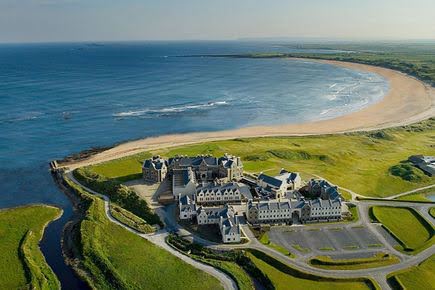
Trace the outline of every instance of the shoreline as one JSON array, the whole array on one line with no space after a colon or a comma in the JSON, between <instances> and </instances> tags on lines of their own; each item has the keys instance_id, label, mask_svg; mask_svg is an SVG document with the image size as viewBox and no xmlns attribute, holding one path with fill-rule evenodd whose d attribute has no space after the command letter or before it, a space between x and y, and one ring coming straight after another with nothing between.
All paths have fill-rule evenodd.
<instances>
[{"instance_id":1,"label":"shoreline","mask_svg":"<svg viewBox=\"0 0 435 290\"><path fill-rule=\"evenodd\" d=\"M381 67L357 63L340 61L299 58L288 58L287 61L299 60L319 62L355 70L375 73L385 78L389 83L389 90L381 100L361 110L345 115L330 119L310 122L275 125L252 126L220 131L162 135L154 137L150 137L118 144L112 148L92 155L87 158L60 163L58 167L66 167L75 168L106 161L157 148L170 147L205 142L237 138L324 135L361 131L369 131L411 124L435 116L435 88L413 77L398 71Z\"/></svg>"}]
</instances>

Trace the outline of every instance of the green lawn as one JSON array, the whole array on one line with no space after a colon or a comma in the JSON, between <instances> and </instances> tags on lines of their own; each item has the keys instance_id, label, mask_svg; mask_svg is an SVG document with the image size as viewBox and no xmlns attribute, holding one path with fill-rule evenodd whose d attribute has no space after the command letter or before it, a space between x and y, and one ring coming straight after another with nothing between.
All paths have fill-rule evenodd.
<instances>
[{"instance_id":1,"label":"green lawn","mask_svg":"<svg viewBox=\"0 0 435 290\"><path fill-rule=\"evenodd\" d=\"M223 252L209 249L195 243L188 241L177 235L172 234L167 237L166 242L175 249L188 256L203 263L208 264L228 274L237 284L240 290L250 290L254 289L253 282L249 275L243 268L247 266L246 263L240 261L240 257L244 254L231 250Z\"/></svg>"},{"instance_id":2,"label":"green lawn","mask_svg":"<svg viewBox=\"0 0 435 290\"><path fill-rule=\"evenodd\" d=\"M204 154L222 155L226 152L240 156L244 163L245 171L254 173L263 172L275 175L282 168L300 172L306 177L315 174L326 178L339 185L364 195L375 197L384 197L431 184L435 179L424 175L418 168L412 168L415 178L411 181L406 180L399 176L394 176L390 171L392 167L407 159L410 155L417 154L435 155L435 149L432 145L435 137L435 119L430 119L421 123L404 127L384 130L377 133L356 133L339 135L295 137L259 138L238 139L201 143L157 150L151 152L169 157L179 154L193 155ZM132 177L137 177L141 170L141 161L150 153L142 153L94 166L90 169L106 177L126 180Z\"/></svg>"},{"instance_id":3,"label":"green lawn","mask_svg":"<svg viewBox=\"0 0 435 290\"><path fill-rule=\"evenodd\" d=\"M118 206L130 212L132 218L134 214L150 225L156 225L163 226L163 224L158 216L148 205L145 199L143 199L135 192L115 179L109 179L108 177L98 174L94 170L87 167L79 168L73 171L74 177L83 185L110 198L110 201L114 203Z\"/></svg>"},{"instance_id":4,"label":"green lawn","mask_svg":"<svg viewBox=\"0 0 435 290\"><path fill-rule=\"evenodd\" d=\"M107 178L111 179L115 179L116 181L123 182L140 178L142 173L141 167L145 159L150 157L151 153L146 152L135 154L135 155L109 161L92 166L93 171Z\"/></svg>"},{"instance_id":5,"label":"green lawn","mask_svg":"<svg viewBox=\"0 0 435 290\"><path fill-rule=\"evenodd\" d=\"M415 193L407 195L397 198L397 200L418 201L431 202L431 200L426 197L429 195L435 195L435 188L431 188L425 190L419 191Z\"/></svg>"},{"instance_id":6,"label":"green lawn","mask_svg":"<svg viewBox=\"0 0 435 290\"><path fill-rule=\"evenodd\" d=\"M421 290L434 289L435 281L434 268L435 270L435 255L432 255L431 257L423 262L417 266L412 267L406 270L391 274L388 279L391 283L400 287L404 289Z\"/></svg>"},{"instance_id":7,"label":"green lawn","mask_svg":"<svg viewBox=\"0 0 435 290\"><path fill-rule=\"evenodd\" d=\"M434 219L435 217L435 207L431 207L433 208L430 208L429 213Z\"/></svg>"},{"instance_id":8,"label":"green lawn","mask_svg":"<svg viewBox=\"0 0 435 290\"><path fill-rule=\"evenodd\" d=\"M367 258L347 259L343 259L335 260L328 256L320 256L310 259L309 263L315 267L332 270L350 270L372 268L379 267L399 263L400 261L398 258L389 254L382 253L378 253L371 257Z\"/></svg>"},{"instance_id":9,"label":"green lawn","mask_svg":"<svg viewBox=\"0 0 435 290\"><path fill-rule=\"evenodd\" d=\"M248 255L250 258L257 267L270 278L276 290L285 289L290 289L295 290L300 289L304 290L311 289L329 289L333 290L340 289L373 289L374 285L368 280L363 278L356 280L340 280L312 275L298 271L260 252L254 251Z\"/></svg>"},{"instance_id":10,"label":"green lawn","mask_svg":"<svg viewBox=\"0 0 435 290\"><path fill-rule=\"evenodd\" d=\"M373 217L380 222L398 239L401 244L401 250L416 253L428 247L434 243L434 229L426 220L413 210L409 208L380 206L373 206L372 211Z\"/></svg>"},{"instance_id":11,"label":"green lawn","mask_svg":"<svg viewBox=\"0 0 435 290\"><path fill-rule=\"evenodd\" d=\"M352 215L350 219L348 220L351 222L357 222L359 220L359 216L358 207L353 204L352 204L348 206L349 210L349 211L351 214Z\"/></svg>"},{"instance_id":12,"label":"green lawn","mask_svg":"<svg viewBox=\"0 0 435 290\"><path fill-rule=\"evenodd\" d=\"M81 222L79 232L81 243L78 247L81 251L82 256L81 267L89 273L89 282L95 289L111 289L115 288L130 289L222 289L218 280L186 263L174 256L142 238L109 221L105 216L104 207L104 202L100 199L88 194L79 188L73 185L82 199L87 200L88 206L85 219Z\"/></svg>"},{"instance_id":13,"label":"green lawn","mask_svg":"<svg viewBox=\"0 0 435 290\"><path fill-rule=\"evenodd\" d=\"M211 259L207 259L204 261L212 266L222 270L231 275L237 283L239 290L250 290L254 289L254 286L252 281L248 274L239 266L235 263L230 261L222 261Z\"/></svg>"},{"instance_id":14,"label":"green lawn","mask_svg":"<svg viewBox=\"0 0 435 290\"><path fill-rule=\"evenodd\" d=\"M349 192L342 190L340 190L340 193L343 198L347 201L351 201L352 200L352 196Z\"/></svg>"},{"instance_id":15,"label":"green lawn","mask_svg":"<svg viewBox=\"0 0 435 290\"><path fill-rule=\"evenodd\" d=\"M264 232L259 240L261 243L283 254L292 258L296 257L295 256L294 254L289 251L285 248L270 241L268 234L268 232Z\"/></svg>"},{"instance_id":16,"label":"green lawn","mask_svg":"<svg viewBox=\"0 0 435 290\"><path fill-rule=\"evenodd\" d=\"M35 205L3 210L0 211L0 289L60 289L60 284L57 278L47 263L39 247L39 242L42 237L44 228L46 224L55 219L61 214L61 210L55 207L40 205Z\"/></svg>"},{"instance_id":17,"label":"green lawn","mask_svg":"<svg viewBox=\"0 0 435 290\"><path fill-rule=\"evenodd\" d=\"M110 212L113 217L122 223L142 233L150 233L155 231L156 230L142 219L128 211L119 206L115 204L111 203L110 206Z\"/></svg>"}]
</instances>

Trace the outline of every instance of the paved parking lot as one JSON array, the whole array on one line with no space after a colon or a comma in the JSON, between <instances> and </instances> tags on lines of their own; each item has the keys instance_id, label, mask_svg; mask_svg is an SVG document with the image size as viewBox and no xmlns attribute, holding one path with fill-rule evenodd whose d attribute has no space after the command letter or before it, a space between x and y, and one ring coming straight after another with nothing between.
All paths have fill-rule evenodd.
<instances>
[{"instance_id":1,"label":"paved parking lot","mask_svg":"<svg viewBox=\"0 0 435 290\"><path fill-rule=\"evenodd\" d=\"M281 246L291 251L297 251L303 254L311 253L330 254L360 252L371 252L385 248L373 233L363 226L341 226L315 227L291 227L287 226L279 227L272 227L269 233L269 237L272 242Z\"/></svg>"}]
</instances>

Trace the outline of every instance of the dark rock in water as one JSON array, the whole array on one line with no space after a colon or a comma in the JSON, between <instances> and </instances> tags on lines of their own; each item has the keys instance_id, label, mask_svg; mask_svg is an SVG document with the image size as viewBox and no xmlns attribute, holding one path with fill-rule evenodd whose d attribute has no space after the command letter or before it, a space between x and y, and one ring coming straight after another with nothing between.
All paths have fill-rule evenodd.
<instances>
[{"instance_id":1,"label":"dark rock in water","mask_svg":"<svg viewBox=\"0 0 435 290\"><path fill-rule=\"evenodd\" d=\"M63 112L62 115L63 119L66 120L70 119L72 117L72 113L70 112Z\"/></svg>"},{"instance_id":2,"label":"dark rock in water","mask_svg":"<svg viewBox=\"0 0 435 290\"><path fill-rule=\"evenodd\" d=\"M63 165L71 162L84 160L94 155L107 150L113 148L112 146L108 146L106 147L94 147L90 149L84 150L78 153L72 154L60 160L56 160L56 161L59 165Z\"/></svg>"}]
</instances>

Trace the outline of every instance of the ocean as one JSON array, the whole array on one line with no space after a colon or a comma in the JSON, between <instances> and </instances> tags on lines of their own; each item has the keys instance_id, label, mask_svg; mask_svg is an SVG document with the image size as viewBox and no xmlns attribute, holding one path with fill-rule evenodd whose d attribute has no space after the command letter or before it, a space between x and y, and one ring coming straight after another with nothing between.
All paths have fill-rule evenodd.
<instances>
[{"instance_id":1,"label":"ocean","mask_svg":"<svg viewBox=\"0 0 435 290\"><path fill-rule=\"evenodd\" d=\"M254 125L296 123L331 118L353 112L379 101L388 90L388 82L379 75L303 60L203 57L210 55L270 52L312 52L266 42L176 42L13 44L0 45L0 208L9 207L32 203L46 203L58 205L66 211L63 217L49 226L41 246L47 260L61 280L65 289L79 288L83 286L63 263L60 250L60 236L63 226L72 214L70 202L56 187L48 171L48 162L91 147L111 145L118 142L162 134L231 129ZM313 52L328 53L332 51L313 50Z\"/></svg>"}]
</instances>

